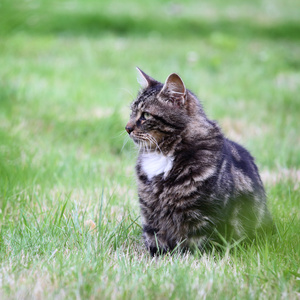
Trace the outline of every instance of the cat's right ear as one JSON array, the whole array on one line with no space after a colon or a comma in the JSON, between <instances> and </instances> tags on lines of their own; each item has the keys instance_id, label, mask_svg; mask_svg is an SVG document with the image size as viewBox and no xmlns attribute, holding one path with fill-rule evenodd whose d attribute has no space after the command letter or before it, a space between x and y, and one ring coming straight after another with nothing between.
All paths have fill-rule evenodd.
<instances>
[{"instance_id":1,"label":"cat's right ear","mask_svg":"<svg viewBox=\"0 0 300 300\"><path fill-rule=\"evenodd\" d=\"M172 99L173 102L178 104L180 105L184 105L187 95L185 86L180 76L175 73L171 73L168 77L162 89L159 94L164 96L168 99Z\"/></svg>"},{"instance_id":2,"label":"cat's right ear","mask_svg":"<svg viewBox=\"0 0 300 300\"><path fill-rule=\"evenodd\" d=\"M158 83L158 82L151 77L149 76L140 69L137 67L136 67L138 75L137 78L138 83L140 84L143 89L154 85Z\"/></svg>"}]
</instances>

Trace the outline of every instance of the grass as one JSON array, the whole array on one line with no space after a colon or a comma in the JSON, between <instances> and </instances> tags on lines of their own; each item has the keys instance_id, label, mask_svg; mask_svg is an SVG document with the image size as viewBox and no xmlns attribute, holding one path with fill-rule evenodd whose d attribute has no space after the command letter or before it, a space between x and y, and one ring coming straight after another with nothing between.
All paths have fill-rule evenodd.
<instances>
[{"instance_id":1,"label":"grass","mask_svg":"<svg viewBox=\"0 0 300 300\"><path fill-rule=\"evenodd\" d=\"M166 1L152 1L148 3L112 1L22 1L17 3L2 0L0 10L0 288L0 297L4 299L198 299L299 299L300 292L299 183L300 155L299 122L300 104L300 68L299 3L295 0L257 1L211 1L205 4L190 0L181 5ZM123 130L129 115L129 105L137 93L135 66L139 67L155 78L162 81L172 72L179 72L188 87L200 97L209 116L219 121L226 135L246 146L255 156L265 182L269 206L276 224L276 234L246 247L241 244L228 246L223 252L204 255L166 256L152 261L142 245L138 203L134 175L135 150L130 142L123 147L126 136ZM85 223L91 219L97 225L93 230Z\"/></svg>"}]
</instances>

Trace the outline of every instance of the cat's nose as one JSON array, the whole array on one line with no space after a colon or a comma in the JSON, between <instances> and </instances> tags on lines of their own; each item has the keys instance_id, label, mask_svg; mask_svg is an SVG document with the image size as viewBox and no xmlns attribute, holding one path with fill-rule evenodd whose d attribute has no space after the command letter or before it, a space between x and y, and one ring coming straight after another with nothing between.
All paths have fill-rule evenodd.
<instances>
[{"instance_id":1,"label":"cat's nose","mask_svg":"<svg viewBox=\"0 0 300 300\"><path fill-rule=\"evenodd\" d=\"M134 130L133 125L130 123L128 123L125 128L125 129L128 133L129 134Z\"/></svg>"}]
</instances>

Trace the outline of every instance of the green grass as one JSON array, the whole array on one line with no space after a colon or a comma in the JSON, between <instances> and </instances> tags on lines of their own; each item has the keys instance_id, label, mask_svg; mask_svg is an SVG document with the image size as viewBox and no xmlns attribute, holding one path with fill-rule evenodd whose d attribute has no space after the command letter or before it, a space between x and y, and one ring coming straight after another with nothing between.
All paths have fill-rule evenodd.
<instances>
[{"instance_id":1,"label":"green grass","mask_svg":"<svg viewBox=\"0 0 300 300\"><path fill-rule=\"evenodd\" d=\"M300 39L299 4L297 0L235 1L214 0L207 3L189 0L180 5L167 1L140 2L135 0L125 1L14 1L3 0L0 5L0 273L0 299L11 299L208 299L299 299L300 291L300 206L300 140L299 135L300 121ZM143 247L134 172L136 152L130 141L123 147L126 136L124 128L129 116L129 105L137 93L135 65L162 82L172 72L179 73L188 87L200 97L209 116L219 121L226 135L246 146L255 157L265 182L269 206L276 224L276 234L252 245L230 245L222 252L203 256L195 255L174 255L152 260ZM97 227L91 231L85 224L87 220L93 220Z\"/></svg>"}]
</instances>

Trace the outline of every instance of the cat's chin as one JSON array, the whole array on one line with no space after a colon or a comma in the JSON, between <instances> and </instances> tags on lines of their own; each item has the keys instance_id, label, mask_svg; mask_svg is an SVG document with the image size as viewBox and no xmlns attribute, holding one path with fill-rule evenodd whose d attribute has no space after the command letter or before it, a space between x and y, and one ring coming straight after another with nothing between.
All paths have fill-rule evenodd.
<instances>
[{"instance_id":1,"label":"cat's chin","mask_svg":"<svg viewBox=\"0 0 300 300\"><path fill-rule=\"evenodd\" d=\"M141 149L139 150L144 150L148 152L151 151L155 151L155 147L153 144L149 143L149 142L148 140L140 139L139 139L135 137L131 137L136 146L137 146Z\"/></svg>"}]
</instances>

